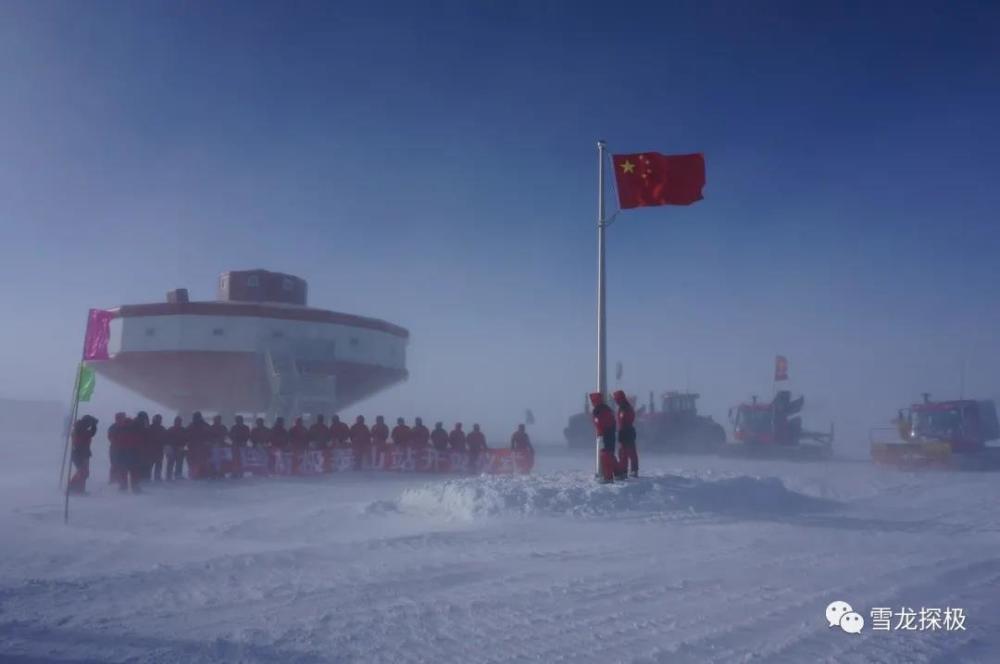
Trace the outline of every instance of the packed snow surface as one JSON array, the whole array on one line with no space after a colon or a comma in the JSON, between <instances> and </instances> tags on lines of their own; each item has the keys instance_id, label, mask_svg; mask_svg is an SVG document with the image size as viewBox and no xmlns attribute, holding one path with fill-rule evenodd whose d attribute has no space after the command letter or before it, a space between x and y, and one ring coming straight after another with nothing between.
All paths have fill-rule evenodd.
<instances>
[{"instance_id":1,"label":"packed snow surface","mask_svg":"<svg viewBox=\"0 0 1000 664\"><path fill-rule=\"evenodd\" d=\"M594 484L589 455L543 450L532 476L443 478L351 473L316 479L227 480L152 486L140 496L121 495L106 485L105 449L97 448L91 495L73 500L70 525L62 525L62 499L56 490L57 452L15 445L0 478L0 662L569 662L1000 662L1000 474L901 473L856 462L795 463L712 458L645 456L643 478L609 486ZM872 631L869 614L873 607L962 607L965 630ZM835 600L847 601L869 622L859 636L828 627L824 609Z\"/></svg>"}]
</instances>

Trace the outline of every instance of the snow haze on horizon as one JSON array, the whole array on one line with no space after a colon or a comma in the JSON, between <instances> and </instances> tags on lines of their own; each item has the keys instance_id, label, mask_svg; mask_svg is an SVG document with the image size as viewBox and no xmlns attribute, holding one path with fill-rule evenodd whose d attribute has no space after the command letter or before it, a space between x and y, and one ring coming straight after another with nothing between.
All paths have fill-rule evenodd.
<instances>
[{"instance_id":1,"label":"snow haze on horizon","mask_svg":"<svg viewBox=\"0 0 1000 664\"><path fill-rule=\"evenodd\" d=\"M789 357L792 392L805 394L804 425L822 431L835 422L837 450L863 456L869 427L880 426L925 391L948 397L999 398L998 215L998 9L986 3L910 4L905 15L889 8L642 4L616 8L588 3L301 4L293 11L279 3L5 3L0 8L0 271L7 314L0 335L1 398L68 399L87 308L163 300L166 290L186 286L194 299L212 299L220 272L261 267L306 278L312 306L385 319L410 330L409 379L344 413L482 423L493 444L505 440L531 407L536 440L554 442L595 381L595 140L606 138L612 151L705 152L708 172L705 200L693 206L624 211L608 231L609 368L624 363L623 387L645 402L649 390L695 389L703 410L725 424L728 408L754 394L770 397L773 356ZM120 408L152 407L99 378L93 409L106 417Z\"/></svg>"}]
</instances>

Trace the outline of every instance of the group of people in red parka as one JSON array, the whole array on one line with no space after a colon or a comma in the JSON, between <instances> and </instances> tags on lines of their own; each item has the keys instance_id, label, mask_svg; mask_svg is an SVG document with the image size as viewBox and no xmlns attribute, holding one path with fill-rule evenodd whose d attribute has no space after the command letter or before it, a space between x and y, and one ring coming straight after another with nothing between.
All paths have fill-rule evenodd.
<instances>
[{"instance_id":1,"label":"group of people in red parka","mask_svg":"<svg viewBox=\"0 0 1000 664\"><path fill-rule=\"evenodd\" d=\"M204 463L211 455L213 447L226 446L234 448L250 447L298 452L314 449L341 448L352 449L359 460L375 450L383 452L391 448L420 450L431 447L440 452L465 452L473 462L489 447L479 424L474 424L468 433L460 421L448 432L439 421L431 431L418 416L411 428L402 417L391 430L381 415L369 426L360 414L350 426L334 414L328 425L323 415L318 415L308 427L302 417L296 417L291 427L287 427L283 418L278 416L269 428L263 418L257 418L251 429L241 416L236 416L233 426L227 428L218 414L208 423L200 412L195 412L185 427L182 417L175 417L171 427L163 427L162 416L138 412L134 418L128 418L125 413L117 413L114 422L108 429L110 472L109 483L117 483L121 490L137 492L142 481L170 481L183 478L185 459L190 468ZM89 475L90 446L97 429L97 420L86 414L75 423L72 433L72 462L76 471L68 485L69 492L84 493ZM534 451L524 424L520 424L510 438L510 447L515 450Z\"/></svg>"},{"instance_id":2,"label":"group of people in red parka","mask_svg":"<svg viewBox=\"0 0 1000 664\"><path fill-rule=\"evenodd\" d=\"M617 412L612 411L611 407L605 403L604 395L599 392L591 393L590 400L593 407L592 415L595 428L602 444L599 454L599 467L600 480L606 484L618 479L625 479L630 473L632 477L638 477L638 457L636 445L637 436L634 424L635 412L623 390L619 390L613 393L613 399L617 407ZM615 456L616 433L618 446L618 459Z\"/></svg>"}]
</instances>

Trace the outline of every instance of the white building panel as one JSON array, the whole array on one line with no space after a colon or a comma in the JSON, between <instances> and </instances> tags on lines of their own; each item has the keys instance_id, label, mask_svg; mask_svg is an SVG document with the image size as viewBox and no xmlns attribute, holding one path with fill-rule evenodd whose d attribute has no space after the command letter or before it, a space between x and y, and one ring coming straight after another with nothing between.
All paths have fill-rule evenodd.
<instances>
[{"instance_id":1,"label":"white building panel","mask_svg":"<svg viewBox=\"0 0 1000 664\"><path fill-rule=\"evenodd\" d=\"M113 319L111 326L110 352L204 351L264 353L268 348L293 344L298 340L322 340L332 342L333 357L323 359L354 362L397 369L405 369L405 353L406 339L389 333L362 327L320 322L244 316L222 316L179 314L160 316L133 316Z\"/></svg>"}]
</instances>

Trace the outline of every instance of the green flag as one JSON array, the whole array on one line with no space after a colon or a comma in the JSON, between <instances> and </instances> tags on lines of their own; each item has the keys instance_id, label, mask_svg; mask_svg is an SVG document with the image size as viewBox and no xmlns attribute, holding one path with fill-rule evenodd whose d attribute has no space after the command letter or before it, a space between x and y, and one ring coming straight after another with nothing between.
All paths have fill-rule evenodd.
<instances>
[{"instance_id":1,"label":"green flag","mask_svg":"<svg viewBox=\"0 0 1000 664\"><path fill-rule=\"evenodd\" d=\"M95 388L96 376L93 369L81 363L77 396L79 402L86 402L90 400Z\"/></svg>"}]
</instances>

